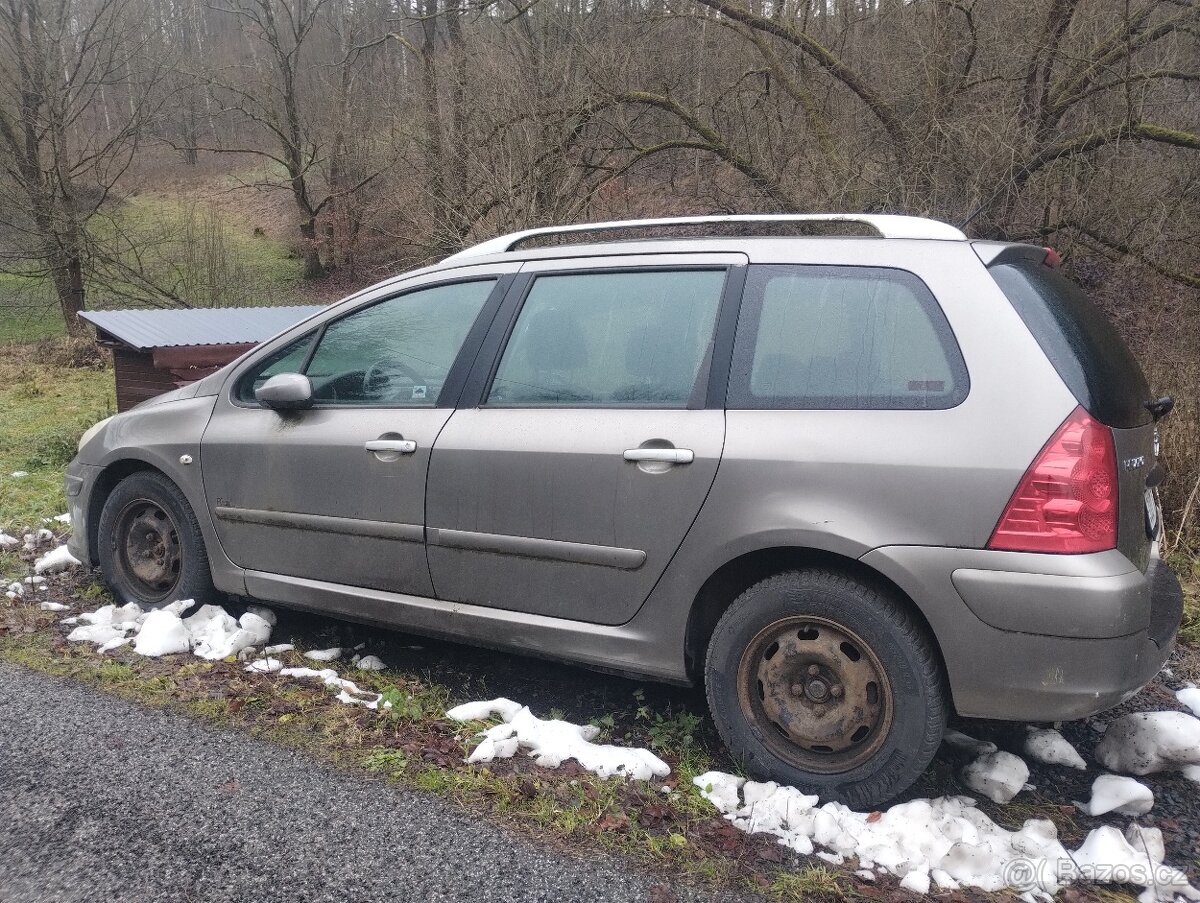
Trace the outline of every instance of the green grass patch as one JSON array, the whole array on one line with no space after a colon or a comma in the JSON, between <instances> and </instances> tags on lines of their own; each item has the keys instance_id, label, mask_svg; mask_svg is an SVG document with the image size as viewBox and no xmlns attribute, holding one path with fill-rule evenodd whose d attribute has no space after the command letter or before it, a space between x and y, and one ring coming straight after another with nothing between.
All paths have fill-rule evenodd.
<instances>
[{"instance_id":1,"label":"green grass patch","mask_svg":"<svg viewBox=\"0 0 1200 903\"><path fill-rule=\"evenodd\" d=\"M64 512L63 469L75 453L78 440L87 427L115 411L113 375L111 371L52 366L38 361L38 353L27 349L0 349L0 528L14 534L41 525L44 517ZM13 478L12 473L24 471L27 475Z\"/></svg>"}]
</instances>

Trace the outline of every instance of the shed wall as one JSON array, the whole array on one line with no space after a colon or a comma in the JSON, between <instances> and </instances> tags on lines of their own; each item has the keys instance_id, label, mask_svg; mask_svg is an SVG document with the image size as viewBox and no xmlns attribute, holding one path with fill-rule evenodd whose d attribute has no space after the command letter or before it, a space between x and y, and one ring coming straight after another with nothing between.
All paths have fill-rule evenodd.
<instances>
[{"instance_id":1,"label":"shed wall","mask_svg":"<svg viewBox=\"0 0 1200 903\"><path fill-rule=\"evenodd\" d=\"M146 351L138 351L126 348L116 347L113 351L114 370L117 407L118 411L125 411L146 400L176 388L176 381L170 372L154 368L152 352Z\"/></svg>"}]
</instances>

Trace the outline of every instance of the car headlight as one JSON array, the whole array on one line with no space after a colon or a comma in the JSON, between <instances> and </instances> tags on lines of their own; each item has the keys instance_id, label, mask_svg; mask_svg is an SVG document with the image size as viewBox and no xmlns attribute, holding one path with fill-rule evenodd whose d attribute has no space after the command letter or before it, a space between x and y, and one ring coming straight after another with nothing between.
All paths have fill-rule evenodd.
<instances>
[{"instance_id":1,"label":"car headlight","mask_svg":"<svg viewBox=\"0 0 1200 903\"><path fill-rule=\"evenodd\" d=\"M87 429L83 434L79 441L77 451L82 451L83 447L107 425L113 418L109 417L99 421Z\"/></svg>"}]
</instances>

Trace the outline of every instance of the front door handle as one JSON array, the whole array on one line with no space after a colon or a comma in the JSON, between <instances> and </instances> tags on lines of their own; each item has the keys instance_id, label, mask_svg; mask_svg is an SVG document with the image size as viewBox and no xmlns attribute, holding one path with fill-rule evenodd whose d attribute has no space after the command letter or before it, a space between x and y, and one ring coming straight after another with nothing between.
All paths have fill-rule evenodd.
<instances>
[{"instance_id":1,"label":"front door handle","mask_svg":"<svg viewBox=\"0 0 1200 903\"><path fill-rule=\"evenodd\" d=\"M691 449L675 448L640 447L625 450L623 454L624 460L635 462L653 462L673 464L691 464L694 460L694 453Z\"/></svg>"},{"instance_id":2,"label":"front door handle","mask_svg":"<svg viewBox=\"0 0 1200 903\"><path fill-rule=\"evenodd\" d=\"M415 453L418 444L413 440L377 439L364 442L364 449L369 452L392 452L405 455Z\"/></svg>"}]
</instances>

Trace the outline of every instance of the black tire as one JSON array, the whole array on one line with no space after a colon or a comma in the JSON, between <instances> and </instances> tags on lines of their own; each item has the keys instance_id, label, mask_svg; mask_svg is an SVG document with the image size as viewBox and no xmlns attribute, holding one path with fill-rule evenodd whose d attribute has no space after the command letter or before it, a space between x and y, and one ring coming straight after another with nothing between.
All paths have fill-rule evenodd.
<instances>
[{"instance_id":1,"label":"black tire","mask_svg":"<svg viewBox=\"0 0 1200 903\"><path fill-rule=\"evenodd\" d=\"M146 608L155 608L179 600L192 598L200 605L221 601L213 584L208 557L200 527L192 508L182 493L169 479L157 472L144 471L133 474L118 483L105 502L98 525L98 558L103 577L120 604L132 602Z\"/></svg>"},{"instance_id":2,"label":"black tire","mask_svg":"<svg viewBox=\"0 0 1200 903\"><path fill-rule=\"evenodd\" d=\"M716 726L729 751L756 778L776 781L859 809L875 808L902 793L923 773L938 749L947 721L947 697L939 657L924 625L888 593L842 574L820 569L781 573L757 583L739 596L718 622L710 642L705 669L707 698Z\"/></svg>"}]
</instances>

